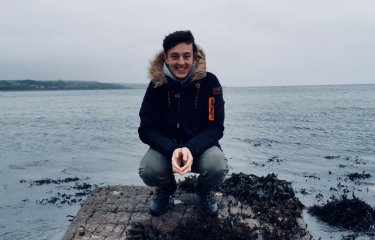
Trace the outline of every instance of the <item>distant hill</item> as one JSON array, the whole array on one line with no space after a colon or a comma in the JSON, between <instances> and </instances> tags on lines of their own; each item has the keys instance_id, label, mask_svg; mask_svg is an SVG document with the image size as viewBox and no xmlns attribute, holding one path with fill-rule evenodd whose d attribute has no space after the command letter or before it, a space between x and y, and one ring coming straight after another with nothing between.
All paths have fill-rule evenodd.
<instances>
[{"instance_id":1,"label":"distant hill","mask_svg":"<svg viewBox=\"0 0 375 240\"><path fill-rule=\"evenodd\" d=\"M94 81L69 81L63 80L65 81L59 80L48 81L28 80L0 80L0 91L28 91L33 90L37 91L56 90L93 90L116 89L128 89L134 87L129 87L124 84L106 83L102 83Z\"/></svg>"},{"instance_id":2,"label":"distant hill","mask_svg":"<svg viewBox=\"0 0 375 240\"><path fill-rule=\"evenodd\" d=\"M148 86L148 84L136 83L127 83L123 84L119 84L121 85L127 87L125 88L136 89L146 89Z\"/></svg>"}]
</instances>

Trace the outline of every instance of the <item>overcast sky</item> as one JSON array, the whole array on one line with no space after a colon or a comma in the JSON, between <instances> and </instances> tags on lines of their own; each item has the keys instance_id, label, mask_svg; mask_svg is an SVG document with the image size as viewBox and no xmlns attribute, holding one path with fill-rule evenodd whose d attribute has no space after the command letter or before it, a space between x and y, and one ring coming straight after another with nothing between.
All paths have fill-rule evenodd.
<instances>
[{"instance_id":1,"label":"overcast sky","mask_svg":"<svg viewBox=\"0 0 375 240\"><path fill-rule=\"evenodd\" d=\"M375 1L371 0L193 0L186 1L168 0L148 1L144 0L0 0L0 80L10 79L63 80L93 80L102 82L147 83L147 68L150 60L160 50L164 36L173 31L190 29L195 36L197 43L203 47L206 53L208 70L216 74L224 86L259 86L375 83Z\"/></svg>"}]
</instances>

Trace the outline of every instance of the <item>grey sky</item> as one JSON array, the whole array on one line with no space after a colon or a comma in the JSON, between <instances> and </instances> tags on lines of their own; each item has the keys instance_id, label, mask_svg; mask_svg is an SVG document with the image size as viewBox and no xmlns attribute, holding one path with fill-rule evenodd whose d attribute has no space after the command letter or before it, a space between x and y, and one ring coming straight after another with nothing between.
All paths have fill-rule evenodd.
<instances>
[{"instance_id":1,"label":"grey sky","mask_svg":"<svg viewBox=\"0 0 375 240\"><path fill-rule=\"evenodd\" d=\"M77 80L94 80L104 82L147 83L147 68L150 60L160 48L165 35L176 30L190 29L195 36L196 42L204 48L207 56L208 70L216 74L224 86L301 85L375 83L375 1L371 0L229 0L192 0L188 1L166 0L151 1L141 0L0 0L0 79Z\"/></svg>"}]
</instances>

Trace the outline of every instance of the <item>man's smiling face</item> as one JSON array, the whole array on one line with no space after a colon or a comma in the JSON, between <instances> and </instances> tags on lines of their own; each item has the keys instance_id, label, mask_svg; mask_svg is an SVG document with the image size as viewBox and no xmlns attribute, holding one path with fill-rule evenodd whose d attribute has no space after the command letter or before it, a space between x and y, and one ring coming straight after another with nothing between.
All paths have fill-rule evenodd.
<instances>
[{"instance_id":1,"label":"man's smiling face","mask_svg":"<svg viewBox=\"0 0 375 240\"><path fill-rule=\"evenodd\" d=\"M194 59L193 46L192 44L180 43L174 47L168 50L167 54L164 54L164 57L165 61L168 65L170 70L176 78L181 79L183 79L187 77L192 68Z\"/></svg>"}]
</instances>

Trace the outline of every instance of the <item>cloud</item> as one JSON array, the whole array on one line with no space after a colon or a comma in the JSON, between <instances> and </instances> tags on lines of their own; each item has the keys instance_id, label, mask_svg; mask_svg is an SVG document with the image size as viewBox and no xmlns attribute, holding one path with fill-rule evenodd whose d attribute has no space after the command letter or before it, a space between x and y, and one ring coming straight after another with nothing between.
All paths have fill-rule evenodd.
<instances>
[{"instance_id":1,"label":"cloud","mask_svg":"<svg viewBox=\"0 0 375 240\"><path fill-rule=\"evenodd\" d=\"M267 0L235 1L213 0L202 1L194 0L188 2L182 1L161 0L156 2L128 0L57 0L53 1L41 0L3 0L0 12L0 32L2 33L0 45L0 79L72 79L95 80L105 82L147 82L147 70L148 62L161 47L162 40L166 34L181 29L192 29L197 41L206 50L208 69L218 75L223 85L241 86L246 85L295 85L318 84L368 83L374 83L375 69L375 51L373 45L375 41L375 3L371 1L327 0L306 1L292 0L287 1Z\"/></svg>"}]
</instances>

